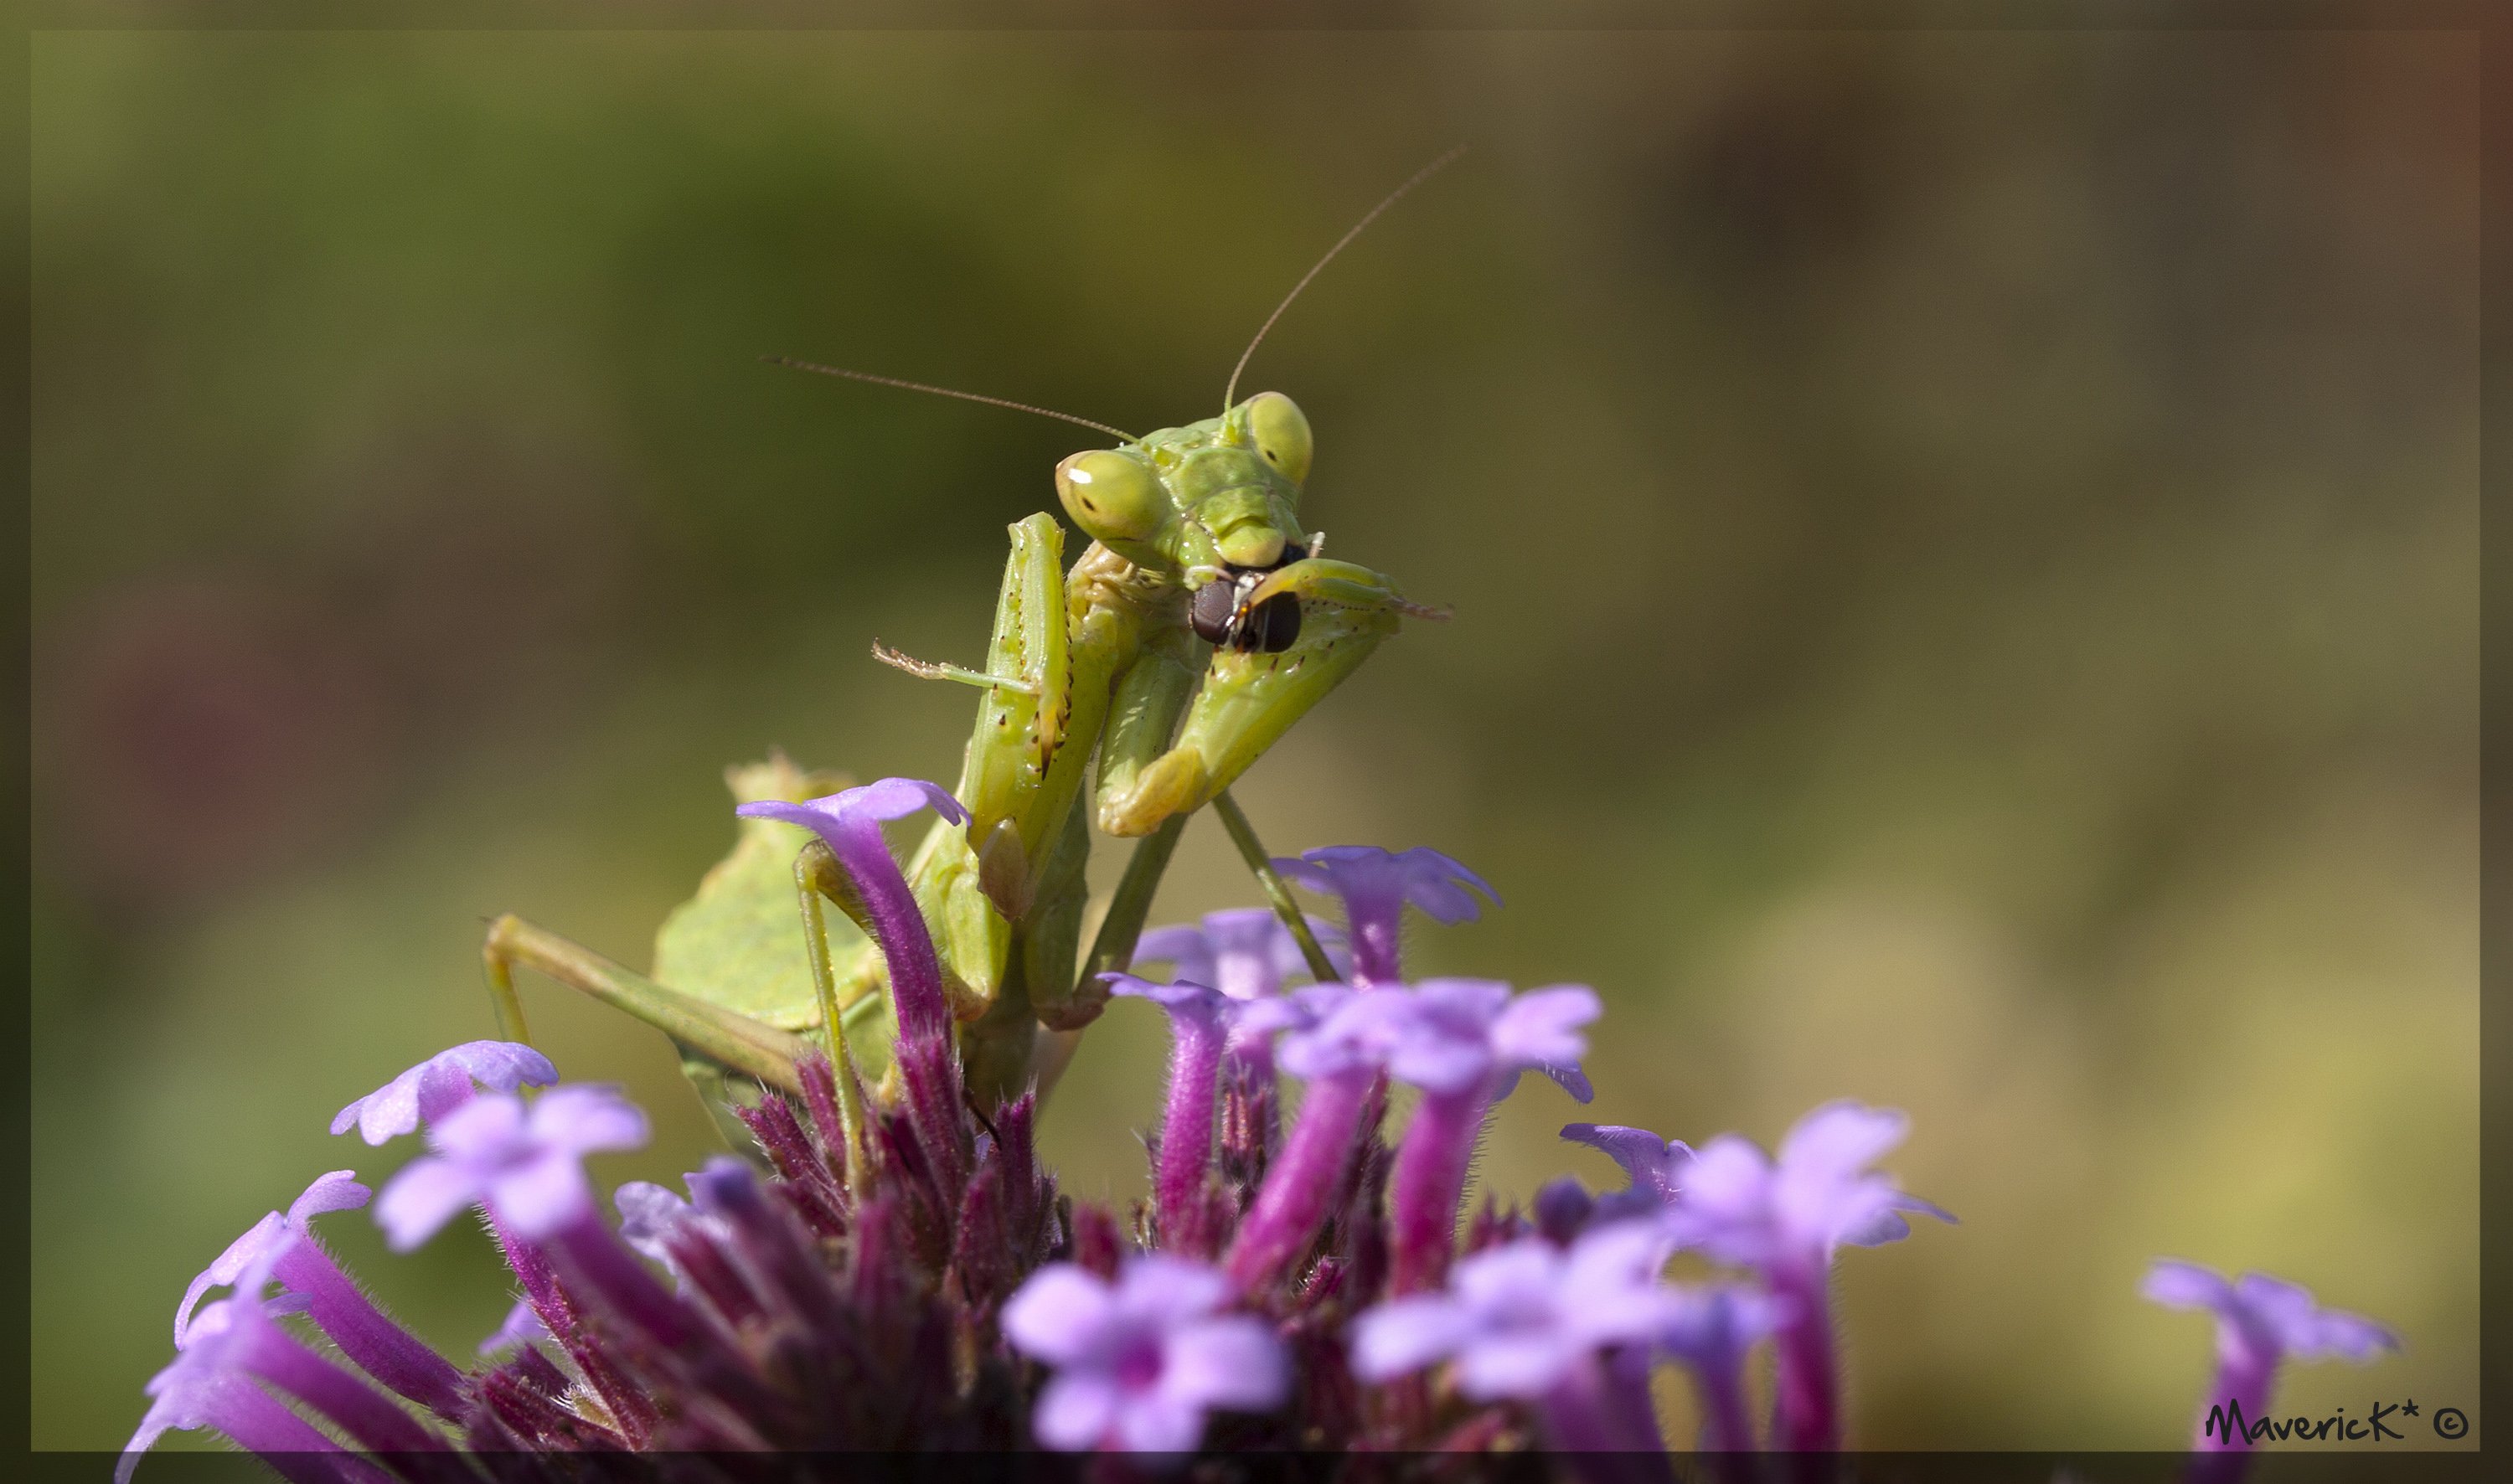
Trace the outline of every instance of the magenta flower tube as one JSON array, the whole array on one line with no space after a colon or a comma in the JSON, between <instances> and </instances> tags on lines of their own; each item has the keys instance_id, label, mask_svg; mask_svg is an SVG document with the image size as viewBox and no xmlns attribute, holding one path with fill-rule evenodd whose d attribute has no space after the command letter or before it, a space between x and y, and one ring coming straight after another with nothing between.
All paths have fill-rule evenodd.
<instances>
[{"instance_id":1,"label":"magenta flower tube","mask_svg":"<svg viewBox=\"0 0 2513 1484\"><path fill-rule=\"evenodd\" d=\"M865 923L890 968L894 1003L901 1040L948 1035L951 1021L934 943L909 887L881 834L880 824L930 807L952 822L966 822L967 812L949 793L927 781L894 777L802 803L763 801L738 805L738 814L777 819L811 829L821 837L844 869L863 907Z\"/></svg>"}]
</instances>

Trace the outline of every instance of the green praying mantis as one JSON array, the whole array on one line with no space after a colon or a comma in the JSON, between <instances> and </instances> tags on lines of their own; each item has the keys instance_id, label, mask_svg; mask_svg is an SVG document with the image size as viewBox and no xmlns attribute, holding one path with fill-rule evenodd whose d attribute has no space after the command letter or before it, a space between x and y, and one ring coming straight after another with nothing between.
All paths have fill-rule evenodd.
<instances>
[{"instance_id":1,"label":"green praying mantis","mask_svg":"<svg viewBox=\"0 0 2513 1484\"><path fill-rule=\"evenodd\" d=\"M1107 997L1099 974L1128 966L1162 875L1190 814L1212 805L1321 979L1334 973L1228 787L1407 619L1448 616L1408 600L1379 572L1324 556L1325 533L1303 527L1296 509L1313 461L1312 429L1296 404L1276 391L1235 401L1237 383L1256 346L1307 283L1377 215L1462 151L1450 151L1391 192L1310 268L1269 317L1234 368L1219 415L1143 435L1018 403L778 357L778 365L1055 416L1112 436L1118 445L1072 453L1054 473L1062 512L1090 543L1067 567L1062 527L1045 511L1016 522L982 669L915 660L874 642L875 658L916 676L975 686L978 708L955 794L970 814L965 825L937 819L904 868L942 962L973 1099L987 1107L1053 1078ZM709 1111L742 1148L728 1103L751 1084L794 1091L797 1062L817 1050L865 1067L887 1060L886 969L874 942L822 905L849 906L853 891L824 844L790 824L744 818L736 846L659 928L651 977L510 915L492 922L482 958L504 1036L528 1038L512 971L526 966L634 1015L669 1035ZM738 801L818 798L847 780L800 769L781 757L727 772ZM1096 828L1137 843L1085 955L1086 867Z\"/></svg>"}]
</instances>

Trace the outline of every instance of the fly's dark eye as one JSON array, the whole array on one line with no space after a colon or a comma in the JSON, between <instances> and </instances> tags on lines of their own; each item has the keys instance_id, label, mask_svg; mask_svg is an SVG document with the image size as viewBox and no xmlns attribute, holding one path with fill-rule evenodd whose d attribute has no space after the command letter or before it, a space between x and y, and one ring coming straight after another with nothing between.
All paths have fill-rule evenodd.
<instances>
[{"instance_id":1,"label":"fly's dark eye","mask_svg":"<svg viewBox=\"0 0 2513 1484\"><path fill-rule=\"evenodd\" d=\"M1214 580L1199 590L1191 597L1189 613L1191 626L1198 637L1210 644L1220 645L1229 636L1229 624L1235 605L1236 584L1228 580Z\"/></svg>"},{"instance_id":2,"label":"fly's dark eye","mask_svg":"<svg viewBox=\"0 0 2513 1484\"><path fill-rule=\"evenodd\" d=\"M1265 601L1250 615L1242 639L1249 646L1269 653L1278 653L1287 649L1296 642L1301 626L1301 613L1298 599L1291 593L1282 593Z\"/></svg>"}]
</instances>

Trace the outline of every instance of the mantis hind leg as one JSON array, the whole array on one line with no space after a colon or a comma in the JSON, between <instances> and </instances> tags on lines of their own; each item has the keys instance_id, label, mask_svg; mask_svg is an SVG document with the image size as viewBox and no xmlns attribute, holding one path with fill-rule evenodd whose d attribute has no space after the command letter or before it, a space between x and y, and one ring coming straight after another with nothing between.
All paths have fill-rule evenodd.
<instances>
[{"instance_id":1,"label":"mantis hind leg","mask_svg":"<svg viewBox=\"0 0 2513 1484\"><path fill-rule=\"evenodd\" d=\"M514 984L514 969L526 967L646 1022L670 1037L712 1118L734 1149L748 1149L750 1138L730 1111L745 1084L800 1094L796 1064L817 1049L810 1041L663 986L558 934L509 914L493 921L482 945L483 969L504 1037L528 1042L528 1031Z\"/></svg>"}]
</instances>

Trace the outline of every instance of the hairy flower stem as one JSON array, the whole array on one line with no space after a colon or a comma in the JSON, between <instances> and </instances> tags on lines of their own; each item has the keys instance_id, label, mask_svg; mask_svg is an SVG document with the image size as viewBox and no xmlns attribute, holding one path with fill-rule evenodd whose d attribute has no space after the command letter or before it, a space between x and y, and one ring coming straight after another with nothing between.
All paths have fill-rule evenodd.
<instances>
[{"instance_id":1,"label":"hairy flower stem","mask_svg":"<svg viewBox=\"0 0 2513 1484\"><path fill-rule=\"evenodd\" d=\"M1702 1420L1699 1451L1727 1456L1720 1464L1723 1475L1742 1480L1754 1477L1754 1468L1749 1456L1756 1448L1741 1377L1733 1369L1720 1373L1696 1369L1696 1387Z\"/></svg>"},{"instance_id":2,"label":"hairy flower stem","mask_svg":"<svg viewBox=\"0 0 2513 1484\"><path fill-rule=\"evenodd\" d=\"M856 893L852 913L876 943L888 967L900 1040L947 1035L951 1022L936 950L908 883L893 860L877 824L869 819L851 819L822 833Z\"/></svg>"},{"instance_id":3,"label":"hairy flower stem","mask_svg":"<svg viewBox=\"0 0 2513 1484\"><path fill-rule=\"evenodd\" d=\"M2280 1355L2276 1347L2262 1347L2251 1342L2238 1325L2226 1324L2220 1333L2217 1370L2198 1420L2192 1447L2195 1455L2185 1475L2190 1484L2237 1484L2249 1470L2252 1444L2233 1432L2232 1420L2239 1415L2247 1424L2267 1415ZM2212 1415L2217 1424L2211 1429Z\"/></svg>"},{"instance_id":4,"label":"hairy flower stem","mask_svg":"<svg viewBox=\"0 0 2513 1484\"><path fill-rule=\"evenodd\" d=\"M1226 1041L1226 1064L1231 1086L1242 1089L1258 1120L1256 1126L1238 1131L1248 1148L1270 1154L1279 1141L1275 1103L1271 1094L1277 1080L1271 1034L1243 1035L1233 1033Z\"/></svg>"},{"instance_id":5,"label":"hairy flower stem","mask_svg":"<svg viewBox=\"0 0 2513 1484\"><path fill-rule=\"evenodd\" d=\"M1645 1424L1633 1417L1606 1364L1592 1354L1572 1365L1539 1400L1538 1410L1549 1447L1565 1455L1575 1473L1591 1484L1673 1484L1674 1476L1653 1420Z\"/></svg>"},{"instance_id":6,"label":"hairy flower stem","mask_svg":"<svg viewBox=\"0 0 2513 1484\"><path fill-rule=\"evenodd\" d=\"M1199 1015L1182 1014L1173 1017L1174 1038L1170 1084L1161 1127L1155 1182L1156 1210L1164 1239L1188 1230L1201 1203L1212 1152L1217 1084L1225 1035L1219 1024Z\"/></svg>"},{"instance_id":7,"label":"hairy flower stem","mask_svg":"<svg viewBox=\"0 0 2513 1484\"><path fill-rule=\"evenodd\" d=\"M553 1240L584 1281L608 1300L614 1310L628 1319L665 1349L688 1346L695 1334L695 1321L683 1306L653 1275L595 1214L589 1213L561 1230Z\"/></svg>"},{"instance_id":8,"label":"hairy flower stem","mask_svg":"<svg viewBox=\"0 0 2513 1484\"><path fill-rule=\"evenodd\" d=\"M1776 1365L1774 1437L1778 1449L1806 1453L1831 1453L1840 1447L1837 1368L1829 1305L1826 1260L1794 1259L1774 1268L1767 1276L1771 1292L1788 1306L1788 1318L1775 1335Z\"/></svg>"},{"instance_id":9,"label":"hairy flower stem","mask_svg":"<svg viewBox=\"0 0 2513 1484\"><path fill-rule=\"evenodd\" d=\"M309 1315L345 1356L388 1387L450 1420L459 1417L465 1400L460 1373L449 1362L379 1310L310 1236L296 1241L275 1263L272 1273L292 1291L305 1298Z\"/></svg>"},{"instance_id":10,"label":"hairy flower stem","mask_svg":"<svg viewBox=\"0 0 2513 1484\"><path fill-rule=\"evenodd\" d=\"M240 1367L294 1396L337 1425L356 1446L371 1452L412 1456L404 1461L423 1476L440 1472L426 1456L445 1454L447 1442L364 1383L264 1320L255 1320L253 1329L244 1339ZM459 1475L459 1467L441 1470L449 1475Z\"/></svg>"},{"instance_id":11,"label":"hairy flower stem","mask_svg":"<svg viewBox=\"0 0 2513 1484\"><path fill-rule=\"evenodd\" d=\"M291 1484L381 1484L391 1476L363 1460L341 1450L339 1445L249 1380L238 1376L222 1383L201 1408L203 1425L224 1435L238 1447L257 1456ZM131 1469L127 1461L116 1476L126 1480Z\"/></svg>"},{"instance_id":12,"label":"hairy flower stem","mask_svg":"<svg viewBox=\"0 0 2513 1484\"><path fill-rule=\"evenodd\" d=\"M1232 1282L1245 1293L1274 1281L1307 1248L1329 1212L1377 1074L1370 1067L1356 1067L1310 1080L1296 1122L1239 1230L1223 1265Z\"/></svg>"},{"instance_id":13,"label":"hairy flower stem","mask_svg":"<svg viewBox=\"0 0 2513 1484\"><path fill-rule=\"evenodd\" d=\"M1392 1181L1392 1292L1401 1295L1437 1287L1445 1280L1455 1244L1456 1217L1473 1157L1491 1103L1490 1086L1479 1085L1457 1093L1425 1092L1405 1132Z\"/></svg>"}]
</instances>

